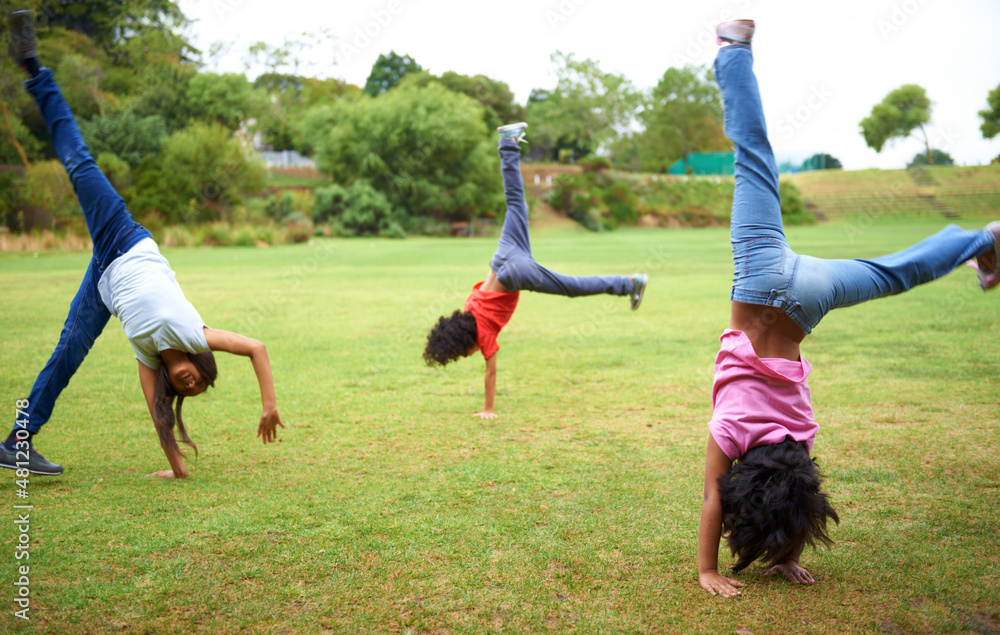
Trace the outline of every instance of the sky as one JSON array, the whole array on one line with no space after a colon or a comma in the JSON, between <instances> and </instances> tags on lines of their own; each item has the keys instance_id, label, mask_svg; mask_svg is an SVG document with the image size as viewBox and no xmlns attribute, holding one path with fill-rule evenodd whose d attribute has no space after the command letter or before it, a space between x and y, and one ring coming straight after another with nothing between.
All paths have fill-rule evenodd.
<instances>
[{"instance_id":1,"label":"sky","mask_svg":"<svg viewBox=\"0 0 1000 635\"><path fill-rule=\"evenodd\" d=\"M803 159L821 151L837 157L846 169L901 168L924 146L921 138L890 141L879 154L865 145L858 124L890 90L913 82L925 88L934 108L927 132L932 146L947 151L959 165L981 165L1000 155L1000 137L984 141L977 112L986 107L987 92L1000 85L1000 0L694 0L508 0L502 3L449 0L336 0L323 3L309 0L181 0L177 3L192 23L186 34L195 46L208 52L214 42L225 44L218 54L204 57L206 71L247 73L251 78L262 70L244 67L250 45L260 40L277 46L289 41L316 42L301 49L301 75L336 77L362 87L379 53L406 54L435 75L449 70L468 75L482 74L508 84L522 105L534 88L554 88L556 81L551 56L556 50L597 61L602 71L623 74L639 89L652 89L669 66L711 64L715 54L714 25L727 19L748 18L756 20L755 64L771 141L779 161Z\"/></svg>"}]
</instances>

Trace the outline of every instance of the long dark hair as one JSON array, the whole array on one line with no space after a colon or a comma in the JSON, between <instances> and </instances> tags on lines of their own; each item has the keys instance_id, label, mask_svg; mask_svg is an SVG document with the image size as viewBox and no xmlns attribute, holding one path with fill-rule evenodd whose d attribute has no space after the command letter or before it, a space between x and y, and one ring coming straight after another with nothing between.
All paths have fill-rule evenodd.
<instances>
[{"instance_id":1,"label":"long dark hair","mask_svg":"<svg viewBox=\"0 0 1000 635\"><path fill-rule=\"evenodd\" d=\"M806 546L831 545L832 541L826 532L828 517L839 524L839 518L821 489L822 475L814 460L810 458L806 446L787 437L783 442L753 447L732 466L731 470L718 479L723 515L723 534L737 561L731 570L738 572L759 558L767 565L778 564L795 555L797 550Z\"/></svg>"},{"instance_id":2,"label":"long dark hair","mask_svg":"<svg viewBox=\"0 0 1000 635\"><path fill-rule=\"evenodd\" d=\"M189 437L185 428L181 414L184 396L178 393L171 382L166 363L161 363L155 383L153 403L154 409L154 423L162 446L183 455L178 446L173 431L175 423L182 442L194 449L197 456L197 446ZM188 357L198 370L209 386L213 386L218 373L214 356L210 351L199 353L188 353Z\"/></svg>"}]
</instances>

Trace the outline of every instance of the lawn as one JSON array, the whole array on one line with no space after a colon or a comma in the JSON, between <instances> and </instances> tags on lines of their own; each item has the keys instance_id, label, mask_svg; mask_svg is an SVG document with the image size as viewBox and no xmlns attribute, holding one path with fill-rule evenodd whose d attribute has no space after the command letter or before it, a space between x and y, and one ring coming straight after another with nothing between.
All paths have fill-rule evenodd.
<instances>
[{"instance_id":1,"label":"lawn","mask_svg":"<svg viewBox=\"0 0 1000 635\"><path fill-rule=\"evenodd\" d=\"M842 522L831 531L836 546L803 555L818 583L804 588L764 575L756 564L737 576L748 585L739 599L712 598L697 586L696 536L714 356L727 321L731 270L727 229L625 230L601 234L554 227L533 236L538 261L566 274L648 272L647 298L634 314L624 298L562 298L526 293L500 339L497 420L472 418L482 405L483 362L473 357L440 370L424 367L420 353L435 317L460 307L473 283L483 278L495 244L492 239L333 240L268 248L164 249L187 296L210 326L242 332L268 344L283 422L279 443L264 447L255 438L260 400L249 361L222 354L217 387L185 404L185 420L199 450L185 481L148 478L166 465L143 402L132 352L114 317L38 437L38 449L67 470L60 478L30 478L30 623L17 619L10 599L0 625L5 630L62 633L412 632L999 633L1000 629L1000 294L982 294L968 268L906 294L831 313L804 344L819 429L815 452ZM10 416L48 356L87 261L86 253L0 254L1 400ZM787 230L793 249L823 257L869 257L908 246L943 225L937 218L864 217ZM18 573L14 474L5 473L1 567L10 598ZM962 219L966 227L982 226L986 219Z\"/></svg>"}]
</instances>

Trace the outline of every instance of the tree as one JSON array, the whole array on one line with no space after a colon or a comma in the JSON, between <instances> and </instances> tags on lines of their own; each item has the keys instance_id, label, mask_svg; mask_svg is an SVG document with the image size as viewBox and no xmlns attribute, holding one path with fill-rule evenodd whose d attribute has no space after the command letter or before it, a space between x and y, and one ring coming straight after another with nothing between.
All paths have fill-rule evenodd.
<instances>
[{"instance_id":1,"label":"tree","mask_svg":"<svg viewBox=\"0 0 1000 635\"><path fill-rule=\"evenodd\" d=\"M920 130L929 162L932 158L928 138L924 125L930 121L932 105L923 88L914 84L907 84L890 92L881 102L873 107L871 114L860 122L861 132L867 145L877 152L881 151L886 142L892 139L909 137L915 130Z\"/></svg>"},{"instance_id":2,"label":"tree","mask_svg":"<svg viewBox=\"0 0 1000 635\"><path fill-rule=\"evenodd\" d=\"M362 91L373 97L386 92L398 85L401 79L409 73L418 72L423 69L408 55L398 55L393 50L387 55L381 53L373 66Z\"/></svg>"},{"instance_id":3,"label":"tree","mask_svg":"<svg viewBox=\"0 0 1000 635\"><path fill-rule=\"evenodd\" d=\"M335 182L345 186L358 179L365 179L396 208L408 214L463 220L502 209L502 199L495 146L483 121L482 107L471 98L451 92L436 82L422 88L399 88L376 98L364 97L334 104L333 127L317 142L316 155L319 170L332 176Z\"/></svg>"},{"instance_id":4,"label":"tree","mask_svg":"<svg viewBox=\"0 0 1000 635\"><path fill-rule=\"evenodd\" d=\"M978 114L983 121L981 128L984 139L991 139L1000 134L1000 85L999 85L989 92L987 98L987 108L979 111Z\"/></svg>"},{"instance_id":5,"label":"tree","mask_svg":"<svg viewBox=\"0 0 1000 635\"><path fill-rule=\"evenodd\" d=\"M191 78L186 94L194 117L207 121L216 122L232 130L238 129L242 123L262 112L266 106L266 98L262 93L256 92L244 75L233 73L218 74L210 73L200 73Z\"/></svg>"},{"instance_id":6,"label":"tree","mask_svg":"<svg viewBox=\"0 0 1000 635\"><path fill-rule=\"evenodd\" d=\"M570 148L581 155L593 152L617 138L631 124L642 96L623 75L602 72L595 60L576 60L573 55L557 51L551 58L556 67L557 85L553 91L533 90L527 107L528 117L532 124L532 143L540 145L547 150Z\"/></svg>"},{"instance_id":7,"label":"tree","mask_svg":"<svg viewBox=\"0 0 1000 635\"><path fill-rule=\"evenodd\" d=\"M646 127L645 132L640 136L639 151L642 168L647 171L664 172L679 158L686 159L691 152L707 152L730 150L731 144L724 134L721 94L708 67L688 65L682 68L668 68L653 90L647 107L640 116Z\"/></svg>"},{"instance_id":8,"label":"tree","mask_svg":"<svg viewBox=\"0 0 1000 635\"><path fill-rule=\"evenodd\" d=\"M454 92L464 94L478 101L484 108L485 121L488 129L492 130L501 125L523 121L525 117L525 108L515 102L513 93L507 84L483 75L468 76L451 71L447 71L439 77L424 71L409 74L400 82L399 86L425 86L431 82L436 81Z\"/></svg>"},{"instance_id":9,"label":"tree","mask_svg":"<svg viewBox=\"0 0 1000 635\"><path fill-rule=\"evenodd\" d=\"M801 167L802 171L811 170L836 169L842 168L842 163L837 159L831 155L824 153L817 153L804 161Z\"/></svg>"},{"instance_id":10,"label":"tree","mask_svg":"<svg viewBox=\"0 0 1000 635\"><path fill-rule=\"evenodd\" d=\"M950 154L942 150L933 147L930 152L931 158L930 163L926 154L922 153L917 153L907 165L907 168L918 166L928 165L928 163L935 165L943 165L945 166L954 165L954 161Z\"/></svg>"},{"instance_id":11,"label":"tree","mask_svg":"<svg viewBox=\"0 0 1000 635\"><path fill-rule=\"evenodd\" d=\"M258 117L257 128L261 133L265 143L277 150L295 149L306 155L311 155L313 137L301 132L304 121L313 108L329 109L332 102L359 94L360 88L339 79L319 79L289 74L268 73L258 76L253 87L267 96L268 105Z\"/></svg>"},{"instance_id":12,"label":"tree","mask_svg":"<svg viewBox=\"0 0 1000 635\"><path fill-rule=\"evenodd\" d=\"M93 0L86 2L75 0L46 0L42 2L34 2L40 26L60 27L85 34L97 45L112 54L117 63L131 64L127 49L130 41L150 33L170 34L174 47L181 57L185 51L195 52L193 48L177 34L189 23L176 2L168 0Z\"/></svg>"},{"instance_id":13,"label":"tree","mask_svg":"<svg viewBox=\"0 0 1000 635\"><path fill-rule=\"evenodd\" d=\"M80 124L82 135L89 147L93 156L98 156L103 153L111 153L127 163L130 168L135 168L144 160L157 154L166 135L166 128L163 118L157 115L138 117L130 108L120 111L96 116Z\"/></svg>"},{"instance_id":14,"label":"tree","mask_svg":"<svg viewBox=\"0 0 1000 635\"><path fill-rule=\"evenodd\" d=\"M162 213L169 222L193 222L215 220L225 217L229 206L240 203L243 196L263 189L266 180L264 168L230 130L217 123L197 122L165 139L157 160L144 166L136 176L135 199L128 207L139 216L153 209Z\"/></svg>"}]
</instances>

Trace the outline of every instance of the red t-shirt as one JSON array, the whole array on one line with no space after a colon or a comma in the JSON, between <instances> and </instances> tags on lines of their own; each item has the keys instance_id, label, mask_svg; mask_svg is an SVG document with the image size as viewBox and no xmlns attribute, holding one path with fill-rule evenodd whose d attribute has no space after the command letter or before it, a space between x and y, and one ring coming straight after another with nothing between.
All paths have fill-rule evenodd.
<instances>
[{"instance_id":1,"label":"red t-shirt","mask_svg":"<svg viewBox=\"0 0 1000 635\"><path fill-rule=\"evenodd\" d=\"M520 291L508 292L482 291L481 287L485 280L474 285L471 295L467 299L463 309L472 313L476 321L477 329L477 343L485 359L492 357L499 349L496 339L500 331L509 321L516 307Z\"/></svg>"}]
</instances>

